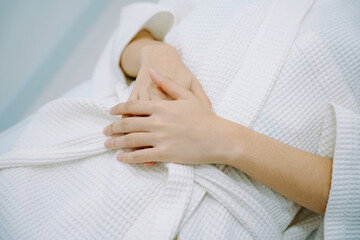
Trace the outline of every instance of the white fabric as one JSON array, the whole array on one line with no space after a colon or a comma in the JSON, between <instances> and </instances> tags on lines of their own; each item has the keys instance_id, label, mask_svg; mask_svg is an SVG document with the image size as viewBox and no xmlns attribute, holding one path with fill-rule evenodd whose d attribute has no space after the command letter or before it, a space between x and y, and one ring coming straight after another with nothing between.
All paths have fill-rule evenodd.
<instances>
[{"instance_id":1,"label":"white fabric","mask_svg":"<svg viewBox=\"0 0 360 240\"><path fill-rule=\"evenodd\" d=\"M232 167L220 165L187 166L174 164L157 164L149 169L143 166L120 163L114 159L115 153L101 147L105 138L102 134L102 128L117 118L107 114L107 108L120 101L125 101L130 91L118 66L118 59L123 48L139 29L145 27L155 36L176 47L185 63L200 81L210 98L216 111L220 116L246 125L257 131L300 149L334 159L332 188L324 222L317 235L317 239L355 239L359 234L360 213L359 162L360 123L359 114L360 88L359 84L360 68L360 21L358 1L319 1L309 11L297 32L296 38L283 62L279 62L278 76L271 80L266 91L256 91L267 69L256 68L250 76L254 82L236 77L247 63L252 44L272 12L273 7L282 2L265 0L245 1L198 1L193 6L181 1L165 1L159 5L139 4L124 9L120 25L109 42L94 74L93 83L93 99L82 98L61 100L49 104L39 111L10 152L0 158L0 204L0 239L171 239L175 237L182 239L304 239L322 222L322 218L290 201ZM268 37L269 42L290 29L279 24ZM250 99L239 101L241 93L247 93ZM256 111L246 112L250 105L256 107ZM271 49L263 55L267 60ZM249 115L256 117L249 122Z\"/></svg>"},{"instance_id":2,"label":"white fabric","mask_svg":"<svg viewBox=\"0 0 360 240\"><path fill-rule=\"evenodd\" d=\"M8 152L22 133L29 123L31 121L32 115L30 115L10 128L0 133L0 156ZM61 96L60 98L79 97L90 97L90 88L91 82L92 81L88 80L76 86Z\"/></svg>"}]
</instances>

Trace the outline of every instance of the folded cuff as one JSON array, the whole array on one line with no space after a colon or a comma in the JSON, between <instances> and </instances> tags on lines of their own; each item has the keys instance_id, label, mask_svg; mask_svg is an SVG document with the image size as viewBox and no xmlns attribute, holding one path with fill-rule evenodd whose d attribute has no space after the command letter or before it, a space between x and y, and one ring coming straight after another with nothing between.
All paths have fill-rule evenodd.
<instances>
[{"instance_id":1,"label":"folded cuff","mask_svg":"<svg viewBox=\"0 0 360 240\"><path fill-rule=\"evenodd\" d=\"M333 115L336 121L336 141L333 162L332 179L330 193L324 220L324 233L325 239L357 239L360 235L360 114L354 112L340 106L332 105L333 111Z\"/></svg>"}]
</instances>

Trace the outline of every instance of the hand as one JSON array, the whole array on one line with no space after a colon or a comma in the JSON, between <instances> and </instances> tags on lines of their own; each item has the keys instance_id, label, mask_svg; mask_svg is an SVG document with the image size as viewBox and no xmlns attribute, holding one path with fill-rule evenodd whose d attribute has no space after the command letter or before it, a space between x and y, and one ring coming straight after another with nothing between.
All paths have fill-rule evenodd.
<instances>
[{"instance_id":1,"label":"hand","mask_svg":"<svg viewBox=\"0 0 360 240\"><path fill-rule=\"evenodd\" d=\"M187 164L223 163L228 157L237 147L235 128L236 124L219 117L205 104L200 101L187 89L179 86L174 82L160 76L154 72L150 72L150 75L155 84L159 87L175 101L165 101L167 100L153 101L136 100L119 104L111 109L110 113L114 115L121 115L126 114L140 116L122 119L113 123L104 129L104 133L109 136L124 134L124 135L114 137L106 141L105 146L110 149L146 148L130 152L122 152L116 157L121 161L129 163L154 162L170 162Z\"/></svg>"},{"instance_id":2,"label":"hand","mask_svg":"<svg viewBox=\"0 0 360 240\"><path fill-rule=\"evenodd\" d=\"M127 75L132 77L136 77L135 85L131 94L128 100L151 100L170 99L169 96L156 86L150 78L149 73L150 68L154 69L164 76L166 76L179 85L189 90L202 101L211 107L211 104L198 81L188 68L184 64L175 48L162 42L155 40L148 31L142 30L137 35L125 49L121 57L120 66Z\"/></svg>"}]
</instances>

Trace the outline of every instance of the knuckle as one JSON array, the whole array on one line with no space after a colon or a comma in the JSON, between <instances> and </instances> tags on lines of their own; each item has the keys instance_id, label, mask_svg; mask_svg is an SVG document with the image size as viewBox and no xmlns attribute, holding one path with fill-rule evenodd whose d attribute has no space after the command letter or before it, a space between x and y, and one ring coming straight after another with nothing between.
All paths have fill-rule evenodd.
<instances>
[{"instance_id":1,"label":"knuckle","mask_svg":"<svg viewBox=\"0 0 360 240\"><path fill-rule=\"evenodd\" d=\"M109 135L112 135L114 132L114 126L115 122L112 122L107 128L108 133L107 131L108 136Z\"/></svg>"},{"instance_id":2,"label":"knuckle","mask_svg":"<svg viewBox=\"0 0 360 240\"><path fill-rule=\"evenodd\" d=\"M119 123L119 127L118 125L119 131L120 131L124 132L125 131L128 129L129 123L129 118L125 118L127 119L122 119Z\"/></svg>"},{"instance_id":3,"label":"knuckle","mask_svg":"<svg viewBox=\"0 0 360 240\"><path fill-rule=\"evenodd\" d=\"M117 137L115 138L113 138L111 142L112 142L112 147L115 149L120 149L121 147L121 138Z\"/></svg>"},{"instance_id":4,"label":"knuckle","mask_svg":"<svg viewBox=\"0 0 360 240\"><path fill-rule=\"evenodd\" d=\"M123 139L124 145L125 147L129 147L133 146L133 143L132 138L129 137L129 135L125 135L124 137L123 135Z\"/></svg>"},{"instance_id":5,"label":"knuckle","mask_svg":"<svg viewBox=\"0 0 360 240\"><path fill-rule=\"evenodd\" d=\"M133 152L135 153L131 154L131 158L130 161L133 162L138 163L142 161L142 158L140 154L138 153L140 152Z\"/></svg>"},{"instance_id":6,"label":"knuckle","mask_svg":"<svg viewBox=\"0 0 360 240\"><path fill-rule=\"evenodd\" d=\"M119 146L119 142L118 144L119 138L113 138L111 141L111 145L112 149L117 149Z\"/></svg>"},{"instance_id":7,"label":"knuckle","mask_svg":"<svg viewBox=\"0 0 360 240\"><path fill-rule=\"evenodd\" d=\"M118 132L118 126L119 122L117 121L115 122L113 122L110 126L110 130L111 134L114 134Z\"/></svg>"},{"instance_id":8,"label":"knuckle","mask_svg":"<svg viewBox=\"0 0 360 240\"><path fill-rule=\"evenodd\" d=\"M158 144L159 143L166 141L168 139L167 134L163 133L159 133L155 135L155 140Z\"/></svg>"},{"instance_id":9,"label":"knuckle","mask_svg":"<svg viewBox=\"0 0 360 240\"><path fill-rule=\"evenodd\" d=\"M122 152L121 155L121 162L129 162L129 157L128 153L124 152Z\"/></svg>"},{"instance_id":10,"label":"knuckle","mask_svg":"<svg viewBox=\"0 0 360 240\"><path fill-rule=\"evenodd\" d=\"M131 100L127 102L126 103L124 106L125 111L127 112L131 111L131 109L135 106L136 102L135 100Z\"/></svg>"},{"instance_id":11,"label":"knuckle","mask_svg":"<svg viewBox=\"0 0 360 240\"><path fill-rule=\"evenodd\" d=\"M171 155L171 150L169 146L166 145L162 146L160 149L159 147L159 152L158 154L160 159L169 159Z\"/></svg>"}]
</instances>

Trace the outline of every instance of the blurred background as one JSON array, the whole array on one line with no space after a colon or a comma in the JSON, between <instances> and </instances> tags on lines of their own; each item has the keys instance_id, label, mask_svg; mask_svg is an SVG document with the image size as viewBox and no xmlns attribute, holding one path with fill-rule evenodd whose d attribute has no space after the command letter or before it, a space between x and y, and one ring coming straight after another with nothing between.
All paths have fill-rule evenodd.
<instances>
[{"instance_id":1,"label":"blurred background","mask_svg":"<svg viewBox=\"0 0 360 240\"><path fill-rule=\"evenodd\" d=\"M58 97L91 77L93 70L102 50L118 22L120 10L125 6L140 0L64 0L60 1L50 0L0 0L0 129L0 133L36 111L45 103ZM158 0L141 0L150 2L155 2Z\"/></svg>"}]
</instances>

